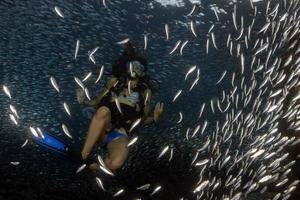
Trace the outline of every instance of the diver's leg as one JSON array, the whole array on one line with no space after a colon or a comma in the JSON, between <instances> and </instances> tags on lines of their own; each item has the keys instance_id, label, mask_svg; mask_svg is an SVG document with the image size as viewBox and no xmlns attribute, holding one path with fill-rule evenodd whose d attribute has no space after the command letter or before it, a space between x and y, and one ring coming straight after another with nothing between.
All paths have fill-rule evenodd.
<instances>
[{"instance_id":1,"label":"diver's leg","mask_svg":"<svg viewBox=\"0 0 300 200\"><path fill-rule=\"evenodd\" d=\"M121 137L112 141L108 144L107 149L108 147L108 156L104 161L107 168L108 168L112 171L114 171L122 167L123 164L127 158L128 154L129 151L127 146L128 142L128 138L127 136L125 137Z\"/></svg>"},{"instance_id":2,"label":"diver's leg","mask_svg":"<svg viewBox=\"0 0 300 200\"><path fill-rule=\"evenodd\" d=\"M108 107L102 106L97 111L95 115L94 115L90 124L86 140L85 139L85 143L81 153L82 158L85 160L88 156L94 145L100 137L101 139L105 133L105 131L107 127L110 123L111 119L111 113Z\"/></svg>"}]
</instances>

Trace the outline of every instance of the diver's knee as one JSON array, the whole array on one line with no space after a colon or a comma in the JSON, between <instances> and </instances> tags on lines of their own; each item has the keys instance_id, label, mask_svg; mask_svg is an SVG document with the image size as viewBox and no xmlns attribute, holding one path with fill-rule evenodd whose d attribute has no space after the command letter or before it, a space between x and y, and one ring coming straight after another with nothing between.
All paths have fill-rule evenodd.
<instances>
[{"instance_id":1,"label":"diver's knee","mask_svg":"<svg viewBox=\"0 0 300 200\"><path fill-rule=\"evenodd\" d=\"M120 159L110 159L108 164L108 168L112 171L115 171L121 168L124 162L125 161L123 161Z\"/></svg>"},{"instance_id":2,"label":"diver's knee","mask_svg":"<svg viewBox=\"0 0 300 200\"><path fill-rule=\"evenodd\" d=\"M95 116L97 119L103 119L101 120L105 119L109 120L110 118L111 113L110 112L109 108L108 108L104 106L103 106L99 108L96 113Z\"/></svg>"}]
</instances>

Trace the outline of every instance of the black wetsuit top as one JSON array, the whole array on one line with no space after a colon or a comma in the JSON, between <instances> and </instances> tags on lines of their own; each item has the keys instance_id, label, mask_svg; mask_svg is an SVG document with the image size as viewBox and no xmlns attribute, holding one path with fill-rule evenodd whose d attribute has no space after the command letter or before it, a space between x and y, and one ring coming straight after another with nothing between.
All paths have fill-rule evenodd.
<instances>
[{"instance_id":1,"label":"black wetsuit top","mask_svg":"<svg viewBox=\"0 0 300 200\"><path fill-rule=\"evenodd\" d=\"M123 114L120 113L117 107L115 102L111 102L112 94L113 91L118 97L124 88L127 88L126 83L119 81L119 83L114 87L110 89L110 92L105 95L98 106L98 107L105 106L109 108L111 112L111 121L113 128L123 128L127 131L129 130L133 121L144 116L144 100L143 96L144 92L148 87L147 84L142 81L139 81L137 87L133 89L132 88L132 92L138 92L139 96L139 99L134 108L128 105L120 103L122 112Z\"/></svg>"}]
</instances>

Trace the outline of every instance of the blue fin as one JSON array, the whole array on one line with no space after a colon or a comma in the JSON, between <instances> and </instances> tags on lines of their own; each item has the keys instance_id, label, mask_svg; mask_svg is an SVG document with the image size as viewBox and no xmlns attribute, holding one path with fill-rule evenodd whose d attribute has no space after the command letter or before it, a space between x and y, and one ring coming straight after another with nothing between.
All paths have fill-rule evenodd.
<instances>
[{"instance_id":1,"label":"blue fin","mask_svg":"<svg viewBox=\"0 0 300 200\"><path fill-rule=\"evenodd\" d=\"M68 145L66 145L63 141L52 135L46 132L42 135L44 135L44 138L40 137L33 137L33 140L38 144L46 148L56 152L64 156L65 156L69 157L69 153L70 149L69 149Z\"/></svg>"}]
</instances>

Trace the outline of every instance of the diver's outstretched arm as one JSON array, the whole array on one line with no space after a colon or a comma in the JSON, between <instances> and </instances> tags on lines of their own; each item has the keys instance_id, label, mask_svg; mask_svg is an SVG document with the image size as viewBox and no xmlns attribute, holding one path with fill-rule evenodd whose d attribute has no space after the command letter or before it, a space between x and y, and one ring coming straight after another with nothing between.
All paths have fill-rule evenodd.
<instances>
[{"instance_id":1,"label":"diver's outstretched arm","mask_svg":"<svg viewBox=\"0 0 300 200\"><path fill-rule=\"evenodd\" d=\"M143 120L144 124L149 124L154 122L158 122L161 115L163 111L164 104L159 102L157 103L155 107L153 116L150 116L151 108L151 102L152 94L150 89L146 89L143 95L145 100L144 113Z\"/></svg>"},{"instance_id":2,"label":"diver's outstretched arm","mask_svg":"<svg viewBox=\"0 0 300 200\"><path fill-rule=\"evenodd\" d=\"M153 117L148 116L150 115L151 107L151 103L152 93L150 89L146 89L144 92L143 96L145 100L144 105L144 110L143 121L145 124L149 124L153 122Z\"/></svg>"}]
</instances>

